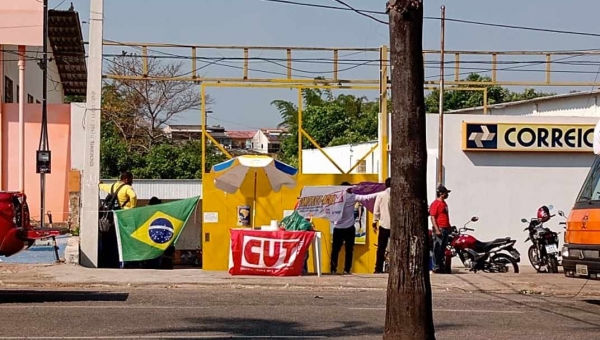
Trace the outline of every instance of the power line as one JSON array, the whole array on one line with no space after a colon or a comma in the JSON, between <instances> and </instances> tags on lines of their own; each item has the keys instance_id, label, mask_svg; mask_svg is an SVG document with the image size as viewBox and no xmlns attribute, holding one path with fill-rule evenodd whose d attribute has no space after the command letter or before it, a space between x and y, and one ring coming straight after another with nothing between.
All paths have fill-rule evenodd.
<instances>
[{"instance_id":1,"label":"power line","mask_svg":"<svg viewBox=\"0 0 600 340\"><path fill-rule=\"evenodd\" d=\"M259 1L278 3L299 6L311 7L315 8L330 9L336 10L353 11L352 9L339 7L337 6L333 6L317 4L302 3L294 1L284 0L261 0ZM381 14L385 15L386 13L378 11L366 10L360 10L360 12L366 13L377 14Z\"/></svg>"},{"instance_id":2,"label":"power line","mask_svg":"<svg viewBox=\"0 0 600 340\"><path fill-rule=\"evenodd\" d=\"M467 24L484 26L501 28L525 30L549 33L563 34L596 37L600 37L600 33L582 32L578 31L562 30L525 26L502 24L469 20L450 18L446 17L445 20L452 22ZM329 6L323 5L300 3L295 1L279 0L260 0L262 1L293 5L319 8L335 10L350 11L360 14L364 16L368 13L370 14L387 15L385 12L360 9L357 9L338 0L333 0L339 3L343 3L346 7ZM424 16L424 20L441 20L441 17ZM369 16L366 16L371 19L387 25L388 22Z\"/></svg>"},{"instance_id":3,"label":"power line","mask_svg":"<svg viewBox=\"0 0 600 340\"><path fill-rule=\"evenodd\" d=\"M380 23L388 25L388 22L381 20L371 15L366 13L363 11L358 10L341 0L332 0L334 1L345 6L347 8L358 14L366 17Z\"/></svg>"},{"instance_id":4,"label":"power line","mask_svg":"<svg viewBox=\"0 0 600 340\"><path fill-rule=\"evenodd\" d=\"M600 34L596 33L583 32L566 30L560 30L544 28L533 27L513 25L502 24L483 22L451 18L447 18L444 20L454 22L468 24L501 28L516 29L541 32L563 34L575 35L596 37L600 37ZM426 19L431 19L440 20L440 18L430 17L423 17Z\"/></svg>"},{"instance_id":5,"label":"power line","mask_svg":"<svg viewBox=\"0 0 600 340\"><path fill-rule=\"evenodd\" d=\"M63 4L65 4L63 3L67 1L66 0L62 0L59 4L54 7L53 10L55 10Z\"/></svg>"}]
</instances>

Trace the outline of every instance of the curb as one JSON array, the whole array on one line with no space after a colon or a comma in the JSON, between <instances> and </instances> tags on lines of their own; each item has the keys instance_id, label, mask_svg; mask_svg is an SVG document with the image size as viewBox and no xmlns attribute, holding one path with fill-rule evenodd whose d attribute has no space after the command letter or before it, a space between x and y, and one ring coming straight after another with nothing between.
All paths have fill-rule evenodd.
<instances>
[{"instance_id":1,"label":"curb","mask_svg":"<svg viewBox=\"0 0 600 340\"><path fill-rule=\"evenodd\" d=\"M79 265L79 236L72 236L68 239L64 254L66 264Z\"/></svg>"}]
</instances>

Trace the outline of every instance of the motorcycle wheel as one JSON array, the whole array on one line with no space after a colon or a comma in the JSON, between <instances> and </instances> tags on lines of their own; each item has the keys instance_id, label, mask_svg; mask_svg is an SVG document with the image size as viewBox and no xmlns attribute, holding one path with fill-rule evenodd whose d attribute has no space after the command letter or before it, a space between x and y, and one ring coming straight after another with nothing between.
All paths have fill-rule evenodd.
<instances>
[{"instance_id":1,"label":"motorcycle wheel","mask_svg":"<svg viewBox=\"0 0 600 340\"><path fill-rule=\"evenodd\" d=\"M532 266L538 273L541 272L541 261L539 252L536 246L535 245L531 245L528 250L528 254L529 260Z\"/></svg>"},{"instance_id":2,"label":"motorcycle wheel","mask_svg":"<svg viewBox=\"0 0 600 340\"><path fill-rule=\"evenodd\" d=\"M507 272L509 271L511 267L512 267L514 274L519 273L519 267L517 263L513 258L508 255L501 253L495 255L490 259L490 263L495 266L503 266L507 267Z\"/></svg>"},{"instance_id":3,"label":"motorcycle wheel","mask_svg":"<svg viewBox=\"0 0 600 340\"><path fill-rule=\"evenodd\" d=\"M550 256L549 258L549 262L548 266L550 273L558 273L558 261L556 257L554 256Z\"/></svg>"}]
</instances>

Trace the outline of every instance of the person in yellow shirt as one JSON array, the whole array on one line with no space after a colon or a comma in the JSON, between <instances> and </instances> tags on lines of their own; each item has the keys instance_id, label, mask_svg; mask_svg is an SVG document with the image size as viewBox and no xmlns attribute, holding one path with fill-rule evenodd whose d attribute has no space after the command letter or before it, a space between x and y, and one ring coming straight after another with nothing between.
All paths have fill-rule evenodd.
<instances>
[{"instance_id":1,"label":"person in yellow shirt","mask_svg":"<svg viewBox=\"0 0 600 340\"><path fill-rule=\"evenodd\" d=\"M121 173L120 180L113 184L105 184L100 181L99 189L109 194L116 193L119 206L122 209L131 209L136 207L137 203L137 196L132 187L133 181L133 176L131 172L127 171ZM107 232L99 232L99 268L117 268L121 267L121 263L119 262L117 236L113 225Z\"/></svg>"},{"instance_id":2,"label":"person in yellow shirt","mask_svg":"<svg viewBox=\"0 0 600 340\"><path fill-rule=\"evenodd\" d=\"M118 190L117 199L118 197L119 206L123 209L128 209L135 208L137 204L137 196L135 192L132 187L133 181L133 177L132 172L126 171L121 173L120 180L113 184L105 184L100 181L99 189L107 193L117 193L117 189ZM123 186L120 190L118 189Z\"/></svg>"}]
</instances>

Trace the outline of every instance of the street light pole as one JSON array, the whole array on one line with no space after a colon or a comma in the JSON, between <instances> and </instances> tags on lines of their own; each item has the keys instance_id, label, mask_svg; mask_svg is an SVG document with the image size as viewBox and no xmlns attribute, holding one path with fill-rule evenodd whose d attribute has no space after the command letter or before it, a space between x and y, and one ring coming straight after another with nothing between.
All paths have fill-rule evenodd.
<instances>
[{"instance_id":1,"label":"street light pole","mask_svg":"<svg viewBox=\"0 0 600 340\"><path fill-rule=\"evenodd\" d=\"M441 28L440 69L439 96L439 129L438 152L437 184L442 185L444 181L443 166L444 133L444 75L445 67L444 66L445 58L445 6L441 6Z\"/></svg>"},{"instance_id":2,"label":"street light pole","mask_svg":"<svg viewBox=\"0 0 600 340\"><path fill-rule=\"evenodd\" d=\"M42 114L40 140L36 156L36 172L40 174L40 189L41 193L40 198L40 227L44 229L45 223L45 194L46 174L51 173L51 155L49 147L47 124L47 89L48 67L48 0L43 0L43 43L42 60L40 64L42 71Z\"/></svg>"}]
</instances>

